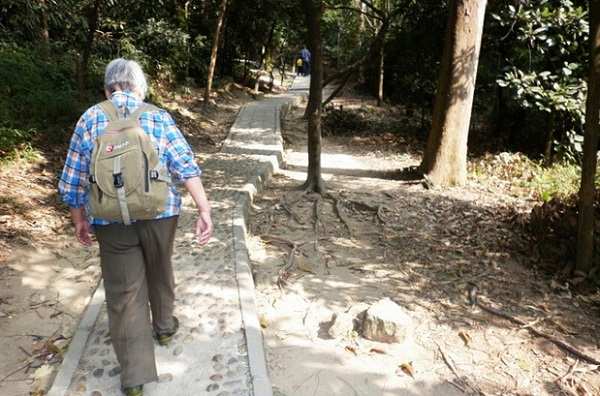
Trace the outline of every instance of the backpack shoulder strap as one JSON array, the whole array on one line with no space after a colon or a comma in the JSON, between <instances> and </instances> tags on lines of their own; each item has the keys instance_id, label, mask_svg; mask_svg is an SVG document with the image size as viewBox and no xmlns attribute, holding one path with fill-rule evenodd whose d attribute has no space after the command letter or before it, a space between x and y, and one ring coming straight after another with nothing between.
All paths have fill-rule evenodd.
<instances>
[{"instance_id":1,"label":"backpack shoulder strap","mask_svg":"<svg viewBox=\"0 0 600 396\"><path fill-rule=\"evenodd\" d=\"M158 107L155 106L151 104L145 104L140 106L131 114L131 118L136 121L138 121L141 116L144 112L150 111L159 110Z\"/></svg>"},{"instance_id":2,"label":"backpack shoulder strap","mask_svg":"<svg viewBox=\"0 0 600 396\"><path fill-rule=\"evenodd\" d=\"M108 117L109 121L113 121L119 118L118 111L118 110L115 104L111 100L107 100L100 103L98 103L98 105L107 117Z\"/></svg>"}]
</instances>

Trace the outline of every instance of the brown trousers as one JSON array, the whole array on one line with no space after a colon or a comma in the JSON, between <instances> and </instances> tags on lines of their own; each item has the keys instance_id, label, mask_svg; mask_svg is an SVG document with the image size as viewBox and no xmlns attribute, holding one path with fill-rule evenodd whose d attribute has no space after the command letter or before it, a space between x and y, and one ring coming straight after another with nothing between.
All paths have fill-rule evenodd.
<instances>
[{"instance_id":1,"label":"brown trousers","mask_svg":"<svg viewBox=\"0 0 600 396\"><path fill-rule=\"evenodd\" d=\"M95 232L99 243L102 274L104 280L110 335L118 361L121 366L121 383L123 387L133 387L158 380L157 374L152 331L164 331L173 328L174 294L174 277L171 259L178 216L158 220L138 221L128 226L121 224L95 226Z\"/></svg>"}]
</instances>

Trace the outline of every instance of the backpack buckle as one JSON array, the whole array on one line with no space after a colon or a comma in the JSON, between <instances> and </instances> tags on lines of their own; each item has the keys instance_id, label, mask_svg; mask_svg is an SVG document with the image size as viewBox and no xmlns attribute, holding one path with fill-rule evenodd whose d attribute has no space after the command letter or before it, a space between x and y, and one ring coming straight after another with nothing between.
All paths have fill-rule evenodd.
<instances>
[{"instance_id":1,"label":"backpack buckle","mask_svg":"<svg viewBox=\"0 0 600 396\"><path fill-rule=\"evenodd\" d=\"M159 177L159 172L156 170L150 170L148 173L150 179L158 179Z\"/></svg>"},{"instance_id":2,"label":"backpack buckle","mask_svg":"<svg viewBox=\"0 0 600 396\"><path fill-rule=\"evenodd\" d=\"M122 173L116 173L118 174L113 174L113 183L115 188L123 188L124 186L124 181L122 177Z\"/></svg>"}]
</instances>

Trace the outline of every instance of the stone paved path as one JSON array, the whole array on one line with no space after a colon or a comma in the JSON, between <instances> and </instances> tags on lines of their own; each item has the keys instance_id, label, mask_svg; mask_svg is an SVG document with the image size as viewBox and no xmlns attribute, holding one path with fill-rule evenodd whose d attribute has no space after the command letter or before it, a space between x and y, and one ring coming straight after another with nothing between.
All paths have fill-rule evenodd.
<instances>
[{"instance_id":1,"label":"stone paved path","mask_svg":"<svg viewBox=\"0 0 600 396\"><path fill-rule=\"evenodd\" d=\"M202 248L197 246L193 231L196 211L190 198L185 195L173 257L177 286L176 314L181 324L174 342L166 347L155 346L159 378L158 382L144 385L145 396L160 395L271 396L272 392L265 359L262 336L256 309L253 286L245 243L246 219L250 204L262 184L279 165L283 152L280 130L280 112L282 107L296 105L308 91L309 78L299 77L287 93L252 103L241 110L220 153L214 155L201 166L204 173L203 180L211 205L215 229L210 243ZM111 396L120 395L120 369L110 343L106 311L104 305L104 288L100 284L86 311L48 395L53 396Z\"/></svg>"}]
</instances>

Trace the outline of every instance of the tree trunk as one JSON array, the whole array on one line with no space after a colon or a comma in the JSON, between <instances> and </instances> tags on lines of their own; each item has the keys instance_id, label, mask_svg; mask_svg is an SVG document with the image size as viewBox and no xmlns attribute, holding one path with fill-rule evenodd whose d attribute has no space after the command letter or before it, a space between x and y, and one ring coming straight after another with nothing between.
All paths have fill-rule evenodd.
<instances>
[{"instance_id":1,"label":"tree trunk","mask_svg":"<svg viewBox=\"0 0 600 396\"><path fill-rule=\"evenodd\" d=\"M46 5L46 0L38 0L39 8L41 13L41 17L40 22L41 20L40 33L39 31L40 37L40 47L44 56L48 56L50 53L50 37L48 21L49 20L48 15L49 11Z\"/></svg>"},{"instance_id":2,"label":"tree trunk","mask_svg":"<svg viewBox=\"0 0 600 396\"><path fill-rule=\"evenodd\" d=\"M303 187L307 190L319 193L324 193L326 188L321 171L321 154L322 146L321 123L323 73L321 31L321 22L323 14L325 10L325 5L318 1L310 0L302 0L302 4L304 9L308 31L308 48L311 53L311 63L309 96L306 110L306 114L308 118L308 162L307 179Z\"/></svg>"},{"instance_id":3,"label":"tree trunk","mask_svg":"<svg viewBox=\"0 0 600 396\"><path fill-rule=\"evenodd\" d=\"M89 13L88 18L88 28L87 35L82 51L80 63L78 63L77 76L78 90L82 95L86 87L86 83L89 65L89 60L92 49L99 16L100 0L94 0L92 8Z\"/></svg>"},{"instance_id":4,"label":"tree trunk","mask_svg":"<svg viewBox=\"0 0 600 396\"><path fill-rule=\"evenodd\" d=\"M394 10L381 20L381 27L376 36L369 46L358 60L339 70L332 74L324 81L323 86L324 87L337 80L340 78L345 78L349 72L357 72L367 62L376 57L378 57L383 48L385 39L392 23L404 12L404 8L399 8ZM334 99L331 96L329 100Z\"/></svg>"},{"instance_id":5,"label":"tree trunk","mask_svg":"<svg viewBox=\"0 0 600 396\"><path fill-rule=\"evenodd\" d=\"M383 105L383 97L384 75L384 68L385 56L383 46L380 51L379 60L378 84L377 101L377 106L380 107Z\"/></svg>"},{"instance_id":6,"label":"tree trunk","mask_svg":"<svg viewBox=\"0 0 600 396\"><path fill-rule=\"evenodd\" d=\"M555 113L551 111L548 115L546 122L546 130L544 146L543 151L544 158L544 162L546 167L550 167L552 163L552 153L553 141L555 122Z\"/></svg>"},{"instance_id":7,"label":"tree trunk","mask_svg":"<svg viewBox=\"0 0 600 396\"><path fill-rule=\"evenodd\" d=\"M477 69L485 14L486 0L450 0L445 41L435 101L433 122L426 149L420 169L434 185L462 185L466 180L467 143Z\"/></svg>"},{"instance_id":8,"label":"tree trunk","mask_svg":"<svg viewBox=\"0 0 600 396\"><path fill-rule=\"evenodd\" d=\"M590 36L590 59L585 118L582 169L582 175L579 196L579 203L577 253L576 269L588 275L593 266L594 252L595 206L596 193L595 182L597 159L598 135L600 131L599 125L600 81L600 0L590 0L589 22Z\"/></svg>"},{"instance_id":9,"label":"tree trunk","mask_svg":"<svg viewBox=\"0 0 600 396\"><path fill-rule=\"evenodd\" d=\"M265 65L265 57L266 49L264 45L263 45L261 49L261 58L259 66L256 71L256 77L254 87L254 92L258 93L260 89L260 81L263 69L264 69Z\"/></svg>"},{"instance_id":10,"label":"tree trunk","mask_svg":"<svg viewBox=\"0 0 600 396\"><path fill-rule=\"evenodd\" d=\"M364 34L366 30L366 17L367 7L365 3L361 1L360 4L360 9L361 13L359 15L359 39L357 44L358 52L363 51L363 42ZM358 69L357 83L360 85L364 84L365 80L365 70L364 63L361 63Z\"/></svg>"},{"instance_id":11,"label":"tree trunk","mask_svg":"<svg viewBox=\"0 0 600 396\"><path fill-rule=\"evenodd\" d=\"M258 92L260 88L260 80L263 72L268 72L273 68L269 61L271 57L271 50L273 46L273 42L276 26L276 21L273 21L270 28L268 37L266 42L261 49L261 58L260 65L257 71L257 74L254 91ZM272 89L273 79L271 79L269 83L269 89Z\"/></svg>"},{"instance_id":12,"label":"tree trunk","mask_svg":"<svg viewBox=\"0 0 600 396\"><path fill-rule=\"evenodd\" d=\"M213 41L212 45L210 61L208 70L207 75L206 89L204 95L204 104L208 105L212 88L212 83L213 81L217 58L219 43L219 39L225 16L228 0L222 0L219 11L219 14L213 37Z\"/></svg>"}]
</instances>

